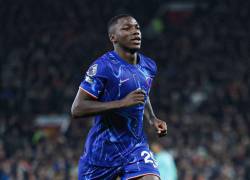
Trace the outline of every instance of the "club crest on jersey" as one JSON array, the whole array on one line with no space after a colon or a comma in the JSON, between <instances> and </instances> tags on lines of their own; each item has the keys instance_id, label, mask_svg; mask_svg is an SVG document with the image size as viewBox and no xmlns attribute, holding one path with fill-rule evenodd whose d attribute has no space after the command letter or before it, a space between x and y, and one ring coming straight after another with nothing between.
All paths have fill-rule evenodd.
<instances>
[{"instance_id":1,"label":"club crest on jersey","mask_svg":"<svg viewBox=\"0 0 250 180\"><path fill-rule=\"evenodd\" d=\"M148 86L151 87L152 82L152 78L151 77L147 77L146 80Z\"/></svg>"},{"instance_id":2,"label":"club crest on jersey","mask_svg":"<svg viewBox=\"0 0 250 180\"><path fill-rule=\"evenodd\" d=\"M98 64L95 64L93 65L88 69L87 74L88 76L92 76L96 75Z\"/></svg>"}]
</instances>

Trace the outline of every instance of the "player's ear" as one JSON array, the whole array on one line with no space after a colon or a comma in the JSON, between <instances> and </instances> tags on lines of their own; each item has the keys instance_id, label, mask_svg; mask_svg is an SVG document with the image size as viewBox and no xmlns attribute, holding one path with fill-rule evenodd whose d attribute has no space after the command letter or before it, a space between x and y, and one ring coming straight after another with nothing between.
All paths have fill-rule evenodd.
<instances>
[{"instance_id":1,"label":"player's ear","mask_svg":"<svg viewBox=\"0 0 250 180\"><path fill-rule=\"evenodd\" d=\"M109 38L112 43L116 43L117 42L116 37L113 33L109 33Z\"/></svg>"}]
</instances>

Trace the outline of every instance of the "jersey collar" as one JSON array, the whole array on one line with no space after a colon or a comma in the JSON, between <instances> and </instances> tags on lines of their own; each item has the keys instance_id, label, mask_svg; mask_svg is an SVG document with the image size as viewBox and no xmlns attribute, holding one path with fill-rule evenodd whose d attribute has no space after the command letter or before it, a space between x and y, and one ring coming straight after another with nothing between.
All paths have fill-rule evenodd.
<instances>
[{"instance_id":1,"label":"jersey collar","mask_svg":"<svg viewBox=\"0 0 250 180\"><path fill-rule=\"evenodd\" d=\"M115 51L111 51L110 53L118 60L122 63L126 65L135 66L141 65L142 59L141 55L139 54L141 53L137 53L138 63L134 65L129 63L125 60L120 57Z\"/></svg>"}]
</instances>

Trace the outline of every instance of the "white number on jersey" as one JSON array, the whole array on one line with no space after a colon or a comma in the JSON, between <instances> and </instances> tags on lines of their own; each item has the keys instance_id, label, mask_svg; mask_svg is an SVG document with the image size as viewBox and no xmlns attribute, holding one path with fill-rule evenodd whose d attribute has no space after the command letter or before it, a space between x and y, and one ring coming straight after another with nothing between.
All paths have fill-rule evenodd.
<instances>
[{"instance_id":1,"label":"white number on jersey","mask_svg":"<svg viewBox=\"0 0 250 180\"><path fill-rule=\"evenodd\" d=\"M156 168L157 168L157 164L156 160L155 160L153 155L152 152L144 151L143 152L142 150L141 155L144 159L145 164L146 163L150 163Z\"/></svg>"}]
</instances>

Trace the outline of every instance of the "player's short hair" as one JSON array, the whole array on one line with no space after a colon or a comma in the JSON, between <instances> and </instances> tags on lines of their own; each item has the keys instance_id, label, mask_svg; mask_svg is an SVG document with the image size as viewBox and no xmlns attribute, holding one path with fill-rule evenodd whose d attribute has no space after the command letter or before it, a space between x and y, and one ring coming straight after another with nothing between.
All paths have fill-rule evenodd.
<instances>
[{"instance_id":1,"label":"player's short hair","mask_svg":"<svg viewBox=\"0 0 250 180\"><path fill-rule=\"evenodd\" d=\"M117 15L111 18L108 23L107 26L108 34L112 33L111 32L111 29L113 25L115 25L118 21L120 19L128 17L132 17L132 18L134 17L128 14L119 14L121 15Z\"/></svg>"}]
</instances>

